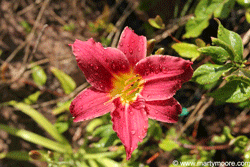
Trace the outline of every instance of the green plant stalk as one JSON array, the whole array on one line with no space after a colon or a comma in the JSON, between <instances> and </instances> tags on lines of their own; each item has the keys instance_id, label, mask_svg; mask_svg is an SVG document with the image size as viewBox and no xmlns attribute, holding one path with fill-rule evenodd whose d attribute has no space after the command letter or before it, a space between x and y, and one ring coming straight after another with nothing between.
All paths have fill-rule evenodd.
<instances>
[{"instance_id":1,"label":"green plant stalk","mask_svg":"<svg viewBox=\"0 0 250 167\"><path fill-rule=\"evenodd\" d=\"M19 137L23 139L32 143L37 144L52 150L59 152L64 153L68 152L68 154L70 150L66 149L68 148L63 144L56 142L44 137L29 131L21 129L14 128L3 124L0 124L0 129L1 129L12 135Z\"/></svg>"},{"instance_id":2,"label":"green plant stalk","mask_svg":"<svg viewBox=\"0 0 250 167\"><path fill-rule=\"evenodd\" d=\"M94 159L104 157L115 157L121 153L119 152L103 152L105 153L100 153L86 154L84 155L84 159Z\"/></svg>"},{"instance_id":3,"label":"green plant stalk","mask_svg":"<svg viewBox=\"0 0 250 167\"><path fill-rule=\"evenodd\" d=\"M20 151L12 151L10 152L6 152L0 153L0 159L7 158L18 160L26 161L30 160L30 158L28 152Z\"/></svg>"},{"instance_id":4,"label":"green plant stalk","mask_svg":"<svg viewBox=\"0 0 250 167\"><path fill-rule=\"evenodd\" d=\"M58 132L56 128L41 114L36 110L31 107L31 106L24 103L14 101L10 101L9 104L16 108L20 110L24 113L28 115L38 124L43 128L56 140L61 143L65 144L65 148L66 147L72 151L72 149L69 143L66 138L59 133Z\"/></svg>"}]
</instances>

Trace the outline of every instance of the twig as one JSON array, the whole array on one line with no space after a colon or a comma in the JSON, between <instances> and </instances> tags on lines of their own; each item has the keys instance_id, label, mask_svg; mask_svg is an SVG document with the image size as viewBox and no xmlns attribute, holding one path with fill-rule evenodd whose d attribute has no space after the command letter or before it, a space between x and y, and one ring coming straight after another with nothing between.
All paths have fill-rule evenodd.
<instances>
[{"instance_id":1,"label":"twig","mask_svg":"<svg viewBox=\"0 0 250 167\"><path fill-rule=\"evenodd\" d=\"M137 8L138 4L136 3L134 4L129 4L126 8L123 13L123 17L122 15L118 21L117 21L115 26L117 29L115 35L115 36L112 42L111 47L116 47L117 43L118 43L119 37L120 36L122 27L125 21L130 14ZM108 37L106 38L111 39L112 35L113 37L114 31L112 31L108 36Z\"/></svg>"}]
</instances>

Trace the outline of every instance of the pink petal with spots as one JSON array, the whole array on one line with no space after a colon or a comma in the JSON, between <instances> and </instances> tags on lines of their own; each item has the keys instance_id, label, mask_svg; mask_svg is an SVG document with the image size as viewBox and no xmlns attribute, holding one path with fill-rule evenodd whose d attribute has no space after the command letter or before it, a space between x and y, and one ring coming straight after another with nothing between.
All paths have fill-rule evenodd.
<instances>
[{"instance_id":1,"label":"pink petal with spots","mask_svg":"<svg viewBox=\"0 0 250 167\"><path fill-rule=\"evenodd\" d=\"M113 101L116 107L116 108L111 114L113 124L113 128L122 142L125 147L126 152L127 156L127 160L131 158L131 155L134 150L138 147L138 142L141 142L146 135L148 126L148 121L147 114L145 110L145 102L143 99L139 99L132 104L133 105L125 104L127 105L122 105L119 98Z\"/></svg>"},{"instance_id":2,"label":"pink petal with spots","mask_svg":"<svg viewBox=\"0 0 250 167\"><path fill-rule=\"evenodd\" d=\"M119 49L113 48L103 48L103 47L100 42L95 42L92 38L87 41L82 42L84 41L76 40L73 45L72 43L71 45L79 67L83 71L88 82L97 89L100 90L107 92L112 89L113 86L111 80L114 76L114 74L122 73L130 71L129 70L129 63L125 55Z\"/></svg>"},{"instance_id":3,"label":"pink petal with spots","mask_svg":"<svg viewBox=\"0 0 250 167\"><path fill-rule=\"evenodd\" d=\"M122 33L119 41L118 48L120 50L126 55L129 61L131 66L134 67L137 62L146 57L147 46L147 42L146 37L142 36L137 36L139 35L135 34L133 30L131 30L127 27L126 26Z\"/></svg>"},{"instance_id":4,"label":"pink petal with spots","mask_svg":"<svg viewBox=\"0 0 250 167\"><path fill-rule=\"evenodd\" d=\"M70 106L70 111L74 118L74 122L77 122L86 120L101 116L109 112L114 110L114 104L111 102L109 102L110 98L108 95L108 93L102 92L92 87L91 87L84 90L75 97Z\"/></svg>"},{"instance_id":5,"label":"pink petal with spots","mask_svg":"<svg viewBox=\"0 0 250 167\"><path fill-rule=\"evenodd\" d=\"M182 108L178 101L173 98L170 98L170 99L158 101L147 101L146 103L146 107L148 115L149 118L164 122L170 123L174 123L178 121L178 115L181 114L182 110Z\"/></svg>"},{"instance_id":6,"label":"pink petal with spots","mask_svg":"<svg viewBox=\"0 0 250 167\"><path fill-rule=\"evenodd\" d=\"M146 101L163 100L171 98L175 93L179 89L180 89L182 84L192 78L193 70L191 66L192 62L177 57L169 56L154 55L141 60L136 66L134 71L142 76L145 82L142 92L140 93Z\"/></svg>"}]
</instances>

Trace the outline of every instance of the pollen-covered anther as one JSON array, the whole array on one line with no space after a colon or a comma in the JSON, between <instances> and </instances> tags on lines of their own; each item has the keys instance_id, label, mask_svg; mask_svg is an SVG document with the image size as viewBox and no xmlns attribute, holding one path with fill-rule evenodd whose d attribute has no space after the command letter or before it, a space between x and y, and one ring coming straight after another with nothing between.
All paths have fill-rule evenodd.
<instances>
[{"instance_id":1,"label":"pollen-covered anther","mask_svg":"<svg viewBox=\"0 0 250 167\"><path fill-rule=\"evenodd\" d=\"M132 73L128 73L126 74L122 74L120 75L115 79L113 81L114 90L113 88L110 94L112 98L112 99L120 97L123 104L130 104L134 102L137 98L138 95L141 91L143 89L144 81L140 75Z\"/></svg>"}]
</instances>

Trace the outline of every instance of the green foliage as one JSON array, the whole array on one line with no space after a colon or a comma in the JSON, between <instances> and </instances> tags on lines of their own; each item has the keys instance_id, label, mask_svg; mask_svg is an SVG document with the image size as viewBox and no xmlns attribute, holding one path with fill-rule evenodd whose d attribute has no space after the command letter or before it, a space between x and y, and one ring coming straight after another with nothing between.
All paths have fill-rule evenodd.
<instances>
[{"instance_id":1,"label":"green foliage","mask_svg":"<svg viewBox=\"0 0 250 167\"><path fill-rule=\"evenodd\" d=\"M210 46L206 47L202 47L197 50L200 51L202 54L211 56L213 61L214 61L221 64L222 63L226 62L228 60L229 56L228 52L224 49L222 47L214 46Z\"/></svg>"},{"instance_id":2,"label":"green foliage","mask_svg":"<svg viewBox=\"0 0 250 167\"><path fill-rule=\"evenodd\" d=\"M53 114L56 115L60 114L66 111L69 111L70 103L71 105L72 100L69 100L65 102L60 102L57 104L57 108L56 106L52 111Z\"/></svg>"},{"instance_id":3,"label":"green foliage","mask_svg":"<svg viewBox=\"0 0 250 167\"><path fill-rule=\"evenodd\" d=\"M75 29L75 24L73 23L69 23L71 24L67 24L63 26L63 30L68 31L74 31Z\"/></svg>"},{"instance_id":4,"label":"green foliage","mask_svg":"<svg viewBox=\"0 0 250 167\"><path fill-rule=\"evenodd\" d=\"M11 159L15 160L26 161L30 160L30 158L28 152L22 151L12 151L8 152L4 152L0 153L0 159L8 158Z\"/></svg>"},{"instance_id":5,"label":"green foliage","mask_svg":"<svg viewBox=\"0 0 250 167\"><path fill-rule=\"evenodd\" d=\"M32 104L36 103L38 99L41 94L41 91L38 91L30 95L26 98L24 99L24 103L28 104Z\"/></svg>"},{"instance_id":6,"label":"green foliage","mask_svg":"<svg viewBox=\"0 0 250 167\"><path fill-rule=\"evenodd\" d=\"M172 48L181 56L185 58L191 58L192 62L193 61L200 56L200 52L196 49L198 49L198 45L197 47L196 45L182 42L183 43L176 43L172 45Z\"/></svg>"},{"instance_id":7,"label":"green foliage","mask_svg":"<svg viewBox=\"0 0 250 167\"><path fill-rule=\"evenodd\" d=\"M152 18L148 19L149 24L153 27L159 29L164 29L165 28L165 24L163 22L162 18L158 15L154 18Z\"/></svg>"},{"instance_id":8,"label":"green foliage","mask_svg":"<svg viewBox=\"0 0 250 167\"><path fill-rule=\"evenodd\" d=\"M47 76L45 72L42 67L38 66L34 66L32 69L32 77L34 81L37 85L42 86L46 83L47 77Z\"/></svg>"},{"instance_id":9,"label":"green foliage","mask_svg":"<svg viewBox=\"0 0 250 167\"><path fill-rule=\"evenodd\" d=\"M161 141L161 143L159 143L159 147L165 151L173 151L171 150L175 149L179 148L179 144L178 144L174 141L175 135L176 137L176 132L174 128L173 128L169 129L169 130L166 135L166 138Z\"/></svg>"},{"instance_id":10,"label":"green foliage","mask_svg":"<svg viewBox=\"0 0 250 167\"><path fill-rule=\"evenodd\" d=\"M209 21L213 15L218 18L220 18L222 19L227 17L232 9L233 9L235 2L235 0L201 0L198 4L196 8L194 13L195 15L195 17L191 18L187 23L185 29L186 27L186 33L182 36L185 38L191 38L198 37L202 33L204 29L208 27L209 23Z\"/></svg>"},{"instance_id":11,"label":"green foliage","mask_svg":"<svg viewBox=\"0 0 250 167\"><path fill-rule=\"evenodd\" d=\"M21 21L20 24L25 30L26 33L30 33L32 28L30 24L26 21Z\"/></svg>"},{"instance_id":12,"label":"green foliage","mask_svg":"<svg viewBox=\"0 0 250 167\"><path fill-rule=\"evenodd\" d=\"M75 90L76 86L76 84L74 80L68 75L62 71L54 67L52 67L51 70L53 74L57 77L60 82L63 89L66 94L70 94L71 92Z\"/></svg>"},{"instance_id":13,"label":"green foliage","mask_svg":"<svg viewBox=\"0 0 250 167\"><path fill-rule=\"evenodd\" d=\"M209 84L215 82L221 78L221 76L232 68L231 65L231 64L223 66L224 65L210 64L206 64L202 65L198 68L195 71L193 75L192 80L202 85L205 84Z\"/></svg>"}]
</instances>

